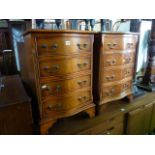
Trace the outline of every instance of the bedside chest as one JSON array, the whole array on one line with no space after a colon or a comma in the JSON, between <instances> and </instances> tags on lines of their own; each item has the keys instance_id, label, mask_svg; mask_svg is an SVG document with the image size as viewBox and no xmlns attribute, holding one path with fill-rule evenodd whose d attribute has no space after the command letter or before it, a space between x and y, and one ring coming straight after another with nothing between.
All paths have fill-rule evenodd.
<instances>
[{"instance_id":1,"label":"bedside chest","mask_svg":"<svg viewBox=\"0 0 155 155\"><path fill-rule=\"evenodd\" d=\"M138 37L138 34L128 33L97 33L96 35L95 33L94 44L94 74L93 85L94 103L98 104L100 105L105 103L123 98L127 96L128 96L131 101L132 97L132 81L134 69L134 65L135 55Z\"/></svg>"},{"instance_id":2,"label":"bedside chest","mask_svg":"<svg viewBox=\"0 0 155 155\"><path fill-rule=\"evenodd\" d=\"M95 105L93 104L92 89L92 81L93 45L94 37L93 33L84 31L67 31L63 30L59 31L43 30L30 30L24 34L25 43L24 44L23 57L22 59L25 59L25 63L27 75L22 78L31 91L33 95L37 101L39 108L39 112L40 116L39 121L41 134L47 134L49 129L58 119L73 115L78 113L84 111L92 118L95 114Z\"/></svg>"},{"instance_id":3,"label":"bedside chest","mask_svg":"<svg viewBox=\"0 0 155 155\"><path fill-rule=\"evenodd\" d=\"M33 134L33 124L31 108L30 99L27 95L21 81L20 77L18 75L15 75L11 76L6 76L2 78L1 77L0 90L0 134L3 135L15 135Z\"/></svg>"}]
</instances>

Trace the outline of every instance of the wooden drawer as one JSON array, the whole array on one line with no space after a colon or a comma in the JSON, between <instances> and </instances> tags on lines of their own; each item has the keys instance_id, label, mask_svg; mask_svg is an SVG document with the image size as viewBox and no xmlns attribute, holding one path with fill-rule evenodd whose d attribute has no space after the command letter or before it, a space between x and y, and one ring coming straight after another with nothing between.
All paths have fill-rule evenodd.
<instances>
[{"instance_id":1,"label":"wooden drawer","mask_svg":"<svg viewBox=\"0 0 155 155\"><path fill-rule=\"evenodd\" d=\"M92 101L92 97L91 90L84 90L80 91L68 94L64 96L56 96L46 100L46 101L43 102L43 117L46 117L54 115L58 113L62 113L61 114L66 111L74 108L81 105L86 103L87 102Z\"/></svg>"},{"instance_id":2,"label":"wooden drawer","mask_svg":"<svg viewBox=\"0 0 155 155\"><path fill-rule=\"evenodd\" d=\"M134 61L134 57L135 53L134 51L126 52L121 51L117 52L111 52L103 53L103 63L104 67L113 66L117 66L125 64L133 63Z\"/></svg>"},{"instance_id":3,"label":"wooden drawer","mask_svg":"<svg viewBox=\"0 0 155 155\"><path fill-rule=\"evenodd\" d=\"M120 50L126 50L135 49L136 45L136 42L137 38L132 36L130 38L130 36L114 35L106 35L104 36L103 37L103 42L104 40L103 46L103 50L105 51Z\"/></svg>"},{"instance_id":4,"label":"wooden drawer","mask_svg":"<svg viewBox=\"0 0 155 155\"><path fill-rule=\"evenodd\" d=\"M59 35L54 35L53 33L53 36L49 36L49 37L46 36L36 37L37 48L38 54L39 56L44 55L64 55L73 54L77 54L85 52L91 52L91 45L92 43L90 35L81 35L75 36L67 35L69 36Z\"/></svg>"},{"instance_id":5,"label":"wooden drawer","mask_svg":"<svg viewBox=\"0 0 155 155\"><path fill-rule=\"evenodd\" d=\"M113 126L112 126L108 128L104 131L98 134L101 135L123 135L124 129L123 123L120 123L120 124Z\"/></svg>"},{"instance_id":6,"label":"wooden drawer","mask_svg":"<svg viewBox=\"0 0 155 155\"><path fill-rule=\"evenodd\" d=\"M131 90L132 85L132 81L130 80L126 81L128 80L124 80L123 82L116 82L109 85L103 85L102 90L102 99L104 100L109 99L113 99L118 96L122 97L123 96L125 95L125 92Z\"/></svg>"},{"instance_id":7,"label":"wooden drawer","mask_svg":"<svg viewBox=\"0 0 155 155\"><path fill-rule=\"evenodd\" d=\"M80 76L75 78L63 80L62 79L55 81L51 80L47 82L45 82L41 84L40 85L42 97L45 97L53 95L59 95L73 91L83 88L87 87L91 87L91 75L87 75L83 76Z\"/></svg>"},{"instance_id":8,"label":"wooden drawer","mask_svg":"<svg viewBox=\"0 0 155 155\"><path fill-rule=\"evenodd\" d=\"M119 67L111 67L103 68L103 81L101 81L105 83L108 82L112 82L121 80L128 77L132 76L133 70L133 64L129 64L131 65L127 65Z\"/></svg>"},{"instance_id":9,"label":"wooden drawer","mask_svg":"<svg viewBox=\"0 0 155 155\"><path fill-rule=\"evenodd\" d=\"M94 126L94 127L88 129L80 132L80 133L77 134L81 135L92 135L101 134L99 135L105 134L109 134L107 135L114 134L123 134L123 129L124 115L119 115L108 119L102 123L99 124Z\"/></svg>"},{"instance_id":10,"label":"wooden drawer","mask_svg":"<svg viewBox=\"0 0 155 155\"><path fill-rule=\"evenodd\" d=\"M40 76L42 77L49 76L59 76L73 73L87 70L91 70L91 57L79 57L81 56L73 57L64 57L60 56L58 57L50 57L50 58L39 61L40 72Z\"/></svg>"},{"instance_id":11,"label":"wooden drawer","mask_svg":"<svg viewBox=\"0 0 155 155\"><path fill-rule=\"evenodd\" d=\"M120 123L124 121L124 115L116 115L118 116L114 116L110 118L105 121L107 124L108 125L114 125Z\"/></svg>"}]
</instances>

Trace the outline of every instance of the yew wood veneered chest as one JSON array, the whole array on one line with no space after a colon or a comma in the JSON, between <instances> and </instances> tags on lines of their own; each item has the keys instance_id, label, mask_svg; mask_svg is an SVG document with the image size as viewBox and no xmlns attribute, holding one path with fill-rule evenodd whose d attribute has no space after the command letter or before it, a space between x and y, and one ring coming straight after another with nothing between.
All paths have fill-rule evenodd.
<instances>
[{"instance_id":1,"label":"yew wood veneered chest","mask_svg":"<svg viewBox=\"0 0 155 155\"><path fill-rule=\"evenodd\" d=\"M90 117L95 116L95 108L93 103L92 90L92 79L93 57L93 46L94 36L92 32L86 31L81 31L63 30L59 31L43 30L30 30L24 34L24 50L20 53L23 53L24 69L26 73L23 77L24 81L31 91L37 102L39 109L40 118L39 121L41 134L44 134L48 132L48 128L52 126L56 121L58 119L73 115L80 112L84 111L88 113Z\"/></svg>"},{"instance_id":2,"label":"yew wood veneered chest","mask_svg":"<svg viewBox=\"0 0 155 155\"><path fill-rule=\"evenodd\" d=\"M109 32L105 33L96 33L94 39L94 62L93 87L94 102L99 105L105 104L105 103L123 98L127 96L131 99L132 97L132 83L135 65L135 58L138 39L138 34L134 33L124 33Z\"/></svg>"}]
</instances>

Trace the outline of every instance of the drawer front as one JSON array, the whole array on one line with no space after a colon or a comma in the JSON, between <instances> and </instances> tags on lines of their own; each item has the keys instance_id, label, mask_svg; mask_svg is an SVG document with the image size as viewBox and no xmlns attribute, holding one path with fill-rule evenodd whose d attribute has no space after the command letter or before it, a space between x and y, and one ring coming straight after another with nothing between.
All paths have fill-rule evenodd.
<instances>
[{"instance_id":1,"label":"drawer front","mask_svg":"<svg viewBox=\"0 0 155 155\"><path fill-rule=\"evenodd\" d=\"M132 63L134 62L134 58L135 52L131 51L133 52L127 52L125 53L121 52L117 52L109 53L111 52L104 54L103 55L103 63L104 67L113 66L119 66L119 65Z\"/></svg>"},{"instance_id":2,"label":"drawer front","mask_svg":"<svg viewBox=\"0 0 155 155\"><path fill-rule=\"evenodd\" d=\"M119 95L124 94L122 93L128 90L131 90L132 82L130 81L132 80L121 83L117 84L113 84L110 86L103 86L102 91L103 100L104 99L118 96Z\"/></svg>"},{"instance_id":3,"label":"drawer front","mask_svg":"<svg viewBox=\"0 0 155 155\"><path fill-rule=\"evenodd\" d=\"M128 77L132 76L133 65L130 65L126 66L120 67L104 68L103 71L103 80L104 84L106 82L112 82L121 80Z\"/></svg>"},{"instance_id":4,"label":"drawer front","mask_svg":"<svg viewBox=\"0 0 155 155\"><path fill-rule=\"evenodd\" d=\"M46 100L43 104L43 117L46 117L51 116L57 113L61 113L71 109L76 108L76 106L79 106L86 103L87 102L92 100L91 91L92 90L88 90L86 91L82 91L68 94L67 96L61 96L53 97L50 99Z\"/></svg>"},{"instance_id":5,"label":"drawer front","mask_svg":"<svg viewBox=\"0 0 155 155\"><path fill-rule=\"evenodd\" d=\"M120 123L124 121L124 115L117 115L119 116L115 116L110 118L106 121L107 125L110 125L108 124L113 125Z\"/></svg>"},{"instance_id":6,"label":"drawer front","mask_svg":"<svg viewBox=\"0 0 155 155\"><path fill-rule=\"evenodd\" d=\"M70 57L62 58L58 57L60 58L53 58L55 57L41 61L39 61L40 73L40 75L41 77L50 76L62 75L69 74L73 73L87 70L91 70L91 57Z\"/></svg>"},{"instance_id":7,"label":"drawer front","mask_svg":"<svg viewBox=\"0 0 155 155\"><path fill-rule=\"evenodd\" d=\"M104 131L98 134L103 135L123 135L124 129L123 123L118 124L113 126L112 125L108 127L110 128L108 128Z\"/></svg>"},{"instance_id":8,"label":"drawer front","mask_svg":"<svg viewBox=\"0 0 155 155\"><path fill-rule=\"evenodd\" d=\"M121 92L123 92L128 90L132 88L132 81L128 81L126 82L121 85Z\"/></svg>"},{"instance_id":9,"label":"drawer front","mask_svg":"<svg viewBox=\"0 0 155 155\"><path fill-rule=\"evenodd\" d=\"M90 135L95 135L100 134L98 135L107 134L123 134L123 126L124 116L122 115L118 115L120 116L116 116L109 119L99 124L95 125L94 126L94 127L88 129L80 132L80 133L77 134L81 135L87 135L92 134Z\"/></svg>"},{"instance_id":10,"label":"drawer front","mask_svg":"<svg viewBox=\"0 0 155 155\"><path fill-rule=\"evenodd\" d=\"M82 76L71 79L67 80L69 79L64 80L54 81L47 82L43 83L40 85L42 97L45 97L53 95L60 95L64 93L69 93L71 91L75 91L75 90L87 87L91 87L91 75L85 75L87 76Z\"/></svg>"},{"instance_id":11,"label":"drawer front","mask_svg":"<svg viewBox=\"0 0 155 155\"><path fill-rule=\"evenodd\" d=\"M56 55L60 55L77 54L83 52L91 52L91 46L92 42L91 41L91 37L88 35L84 36L84 35L72 37L73 36L63 36L64 35L60 36L49 37L45 36L39 37L36 38L37 46L38 55Z\"/></svg>"},{"instance_id":12,"label":"drawer front","mask_svg":"<svg viewBox=\"0 0 155 155\"><path fill-rule=\"evenodd\" d=\"M113 35L106 35L108 36L104 36L103 42L104 40L103 47L104 51L120 50L124 50L122 49L126 50L135 49L136 47L136 39L137 41L136 37L128 36L129 37L125 36L121 36L117 35L119 36Z\"/></svg>"},{"instance_id":13,"label":"drawer front","mask_svg":"<svg viewBox=\"0 0 155 155\"><path fill-rule=\"evenodd\" d=\"M112 97L116 96L120 94L122 90L122 88L121 84L116 85L103 87L103 91L102 89L103 92L102 97L103 95L103 99L110 97Z\"/></svg>"}]
</instances>

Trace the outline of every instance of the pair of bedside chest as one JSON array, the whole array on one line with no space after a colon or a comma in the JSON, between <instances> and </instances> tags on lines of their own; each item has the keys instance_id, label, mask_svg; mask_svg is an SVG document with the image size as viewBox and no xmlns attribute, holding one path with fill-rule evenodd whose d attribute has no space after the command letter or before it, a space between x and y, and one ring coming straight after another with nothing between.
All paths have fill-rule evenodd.
<instances>
[{"instance_id":1,"label":"pair of bedside chest","mask_svg":"<svg viewBox=\"0 0 155 155\"><path fill-rule=\"evenodd\" d=\"M41 134L47 134L48 130L58 119L73 115L80 112L85 111L91 117L95 116L95 105L103 104L113 100L121 99L132 94L131 90L134 65L135 53L138 35L130 33L96 33L88 31L81 31L63 30L59 31L41 30L29 30L24 35L24 48L21 52L24 73L22 79L36 100L39 111L39 121Z\"/></svg>"}]
</instances>

